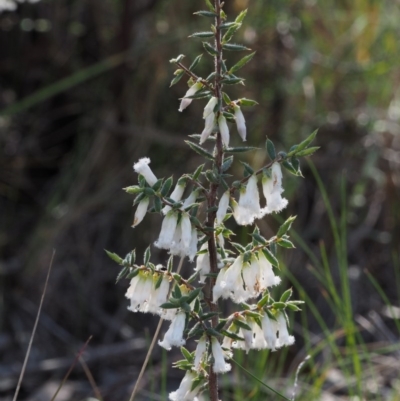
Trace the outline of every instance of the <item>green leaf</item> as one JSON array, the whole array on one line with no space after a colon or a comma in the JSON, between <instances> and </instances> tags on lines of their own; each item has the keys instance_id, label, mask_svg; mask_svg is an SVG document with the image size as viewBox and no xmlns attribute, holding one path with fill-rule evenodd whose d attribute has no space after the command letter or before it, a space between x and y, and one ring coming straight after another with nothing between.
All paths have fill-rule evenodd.
<instances>
[{"instance_id":1,"label":"green leaf","mask_svg":"<svg viewBox=\"0 0 400 401\"><path fill-rule=\"evenodd\" d=\"M223 93L223 98L226 104L230 104L231 102L231 100L228 95L224 92Z\"/></svg>"},{"instance_id":2,"label":"green leaf","mask_svg":"<svg viewBox=\"0 0 400 401\"><path fill-rule=\"evenodd\" d=\"M111 259L115 262L119 264L120 265L122 265L123 261L124 260L115 253L113 253L109 251L105 250L106 253L109 257Z\"/></svg>"},{"instance_id":3,"label":"green leaf","mask_svg":"<svg viewBox=\"0 0 400 401\"><path fill-rule=\"evenodd\" d=\"M301 151L296 152L295 155L298 157L307 156L311 155L319 149L321 148L318 146L315 147L312 147L305 149Z\"/></svg>"},{"instance_id":4,"label":"green leaf","mask_svg":"<svg viewBox=\"0 0 400 401\"><path fill-rule=\"evenodd\" d=\"M202 290L202 288L197 288L189 293L187 297L188 297L186 302L189 304L196 298L198 297Z\"/></svg>"},{"instance_id":5,"label":"green leaf","mask_svg":"<svg viewBox=\"0 0 400 401\"><path fill-rule=\"evenodd\" d=\"M298 170L296 170L292 164L287 160L283 160L281 163L283 167L288 170L288 171L294 175L298 176L299 175Z\"/></svg>"},{"instance_id":6,"label":"green leaf","mask_svg":"<svg viewBox=\"0 0 400 401\"><path fill-rule=\"evenodd\" d=\"M223 163L221 168L222 172L224 172L228 170L231 166L233 162L233 156L230 156L226 158Z\"/></svg>"},{"instance_id":7,"label":"green leaf","mask_svg":"<svg viewBox=\"0 0 400 401\"><path fill-rule=\"evenodd\" d=\"M251 106L258 105L258 102L254 101L255 100L244 98L240 98L242 99L238 99L240 100L238 101L241 106Z\"/></svg>"},{"instance_id":8,"label":"green leaf","mask_svg":"<svg viewBox=\"0 0 400 401\"><path fill-rule=\"evenodd\" d=\"M187 143L190 147L193 150L200 155L210 160L214 161L215 159L213 155L206 150L200 146L190 141L186 140L185 143Z\"/></svg>"},{"instance_id":9,"label":"green leaf","mask_svg":"<svg viewBox=\"0 0 400 401\"><path fill-rule=\"evenodd\" d=\"M170 190L171 186L172 186L173 180L172 176L165 181L162 187L160 192L162 196L166 196Z\"/></svg>"},{"instance_id":10,"label":"green leaf","mask_svg":"<svg viewBox=\"0 0 400 401\"><path fill-rule=\"evenodd\" d=\"M204 168L204 164L203 164L198 167L197 168L193 174L193 177L192 175L193 180L197 180L202 172L203 168Z\"/></svg>"},{"instance_id":11,"label":"green leaf","mask_svg":"<svg viewBox=\"0 0 400 401\"><path fill-rule=\"evenodd\" d=\"M296 216L292 216L288 218L280 227L277 234L276 234L278 238L282 237L288 231L289 231L293 222L296 218Z\"/></svg>"},{"instance_id":12,"label":"green leaf","mask_svg":"<svg viewBox=\"0 0 400 401\"><path fill-rule=\"evenodd\" d=\"M129 273L126 277L127 279L131 279L135 277L139 274L140 270L137 268L135 269Z\"/></svg>"},{"instance_id":13,"label":"green leaf","mask_svg":"<svg viewBox=\"0 0 400 401\"><path fill-rule=\"evenodd\" d=\"M284 302L274 302L273 305L274 308L278 310L282 310L285 309L286 305Z\"/></svg>"},{"instance_id":14,"label":"green leaf","mask_svg":"<svg viewBox=\"0 0 400 401\"><path fill-rule=\"evenodd\" d=\"M317 128L313 133L312 133L303 141L299 144L298 144L296 148L290 152L289 151L288 157L292 156L303 150L307 148L310 143L314 140L317 134L318 130Z\"/></svg>"},{"instance_id":15,"label":"green leaf","mask_svg":"<svg viewBox=\"0 0 400 401\"><path fill-rule=\"evenodd\" d=\"M243 21L247 14L247 9L244 10L240 12L240 13L235 20L236 23L241 23Z\"/></svg>"},{"instance_id":16,"label":"green leaf","mask_svg":"<svg viewBox=\"0 0 400 401\"><path fill-rule=\"evenodd\" d=\"M210 0L205 0L205 2L207 6L211 12L215 12L214 6L212 4Z\"/></svg>"},{"instance_id":17,"label":"green leaf","mask_svg":"<svg viewBox=\"0 0 400 401\"><path fill-rule=\"evenodd\" d=\"M202 56L202 54L200 54L200 55L196 57L190 66L189 69L191 71L198 65L201 60Z\"/></svg>"},{"instance_id":18,"label":"green leaf","mask_svg":"<svg viewBox=\"0 0 400 401\"><path fill-rule=\"evenodd\" d=\"M129 269L131 269L127 266L125 266L120 272L117 277L116 279L116 283L117 283L129 273Z\"/></svg>"},{"instance_id":19,"label":"green leaf","mask_svg":"<svg viewBox=\"0 0 400 401\"><path fill-rule=\"evenodd\" d=\"M217 16L214 12L204 10L198 11L193 14L196 15L206 17L215 18Z\"/></svg>"},{"instance_id":20,"label":"green leaf","mask_svg":"<svg viewBox=\"0 0 400 401\"><path fill-rule=\"evenodd\" d=\"M300 308L294 304L290 303L287 303L287 308L293 311L298 312L296 311L301 311L301 308Z\"/></svg>"},{"instance_id":21,"label":"green leaf","mask_svg":"<svg viewBox=\"0 0 400 401\"><path fill-rule=\"evenodd\" d=\"M225 30L230 28L232 26L238 24L235 22L224 22L226 23L222 23L219 27L221 30Z\"/></svg>"},{"instance_id":22,"label":"green leaf","mask_svg":"<svg viewBox=\"0 0 400 401\"><path fill-rule=\"evenodd\" d=\"M241 253L245 253L246 249L245 251L245 247L242 246L242 245L235 242L231 242L231 246L232 245Z\"/></svg>"},{"instance_id":23,"label":"green leaf","mask_svg":"<svg viewBox=\"0 0 400 401\"><path fill-rule=\"evenodd\" d=\"M153 196L155 195L155 191L151 188L150 187L146 187L143 189L143 193L147 196Z\"/></svg>"},{"instance_id":24,"label":"green leaf","mask_svg":"<svg viewBox=\"0 0 400 401\"><path fill-rule=\"evenodd\" d=\"M233 36L241 26L241 24L239 23L234 23L229 27L227 31L224 35L222 39L222 43L226 43L230 41L231 40Z\"/></svg>"},{"instance_id":25,"label":"green leaf","mask_svg":"<svg viewBox=\"0 0 400 401\"><path fill-rule=\"evenodd\" d=\"M155 289L158 289L160 287L163 280L163 276L164 278L163 274L159 274L159 276L155 285Z\"/></svg>"},{"instance_id":26,"label":"green leaf","mask_svg":"<svg viewBox=\"0 0 400 401\"><path fill-rule=\"evenodd\" d=\"M240 161L241 163L244 167L246 172L250 175L254 174L254 170L253 169L248 163L241 161Z\"/></svg>"},{"instance_id":27,"label":"green leaf","mask_svg":"<svg viewBox=\"0 0 400 401\"><path fill-rule=\"evenodd\" d=\"M244 338L230 331L224 330L222 330L221 333L222 334L227 337L231 338L231 339L240 341L244 341Z\"/></svg>"},{"instance_id":28,"label":"green leaf","mask_svg":"<svg viewBox=\"0 0 400 401\"><path fill-rule=\"evenodd\" d=\"M143 191L143 188L142 188L138 186L129 186L131 187L127 187L123 189L129 194L135 194L139 193Z\"/></svg>"},{"instance_id":29,"label":"green leaf","mask_svg":"<svg viewBox=\"0 0 400 401\"><path fill-rule=\"evenodd\" d=\"M234 73L235 72L247 64L254 56L256 52L254 52L244 57L240 60L235 65L230 68L229 73L230 74Z\"/></svg>"},{"instance_id":30,"label":"green leaf","mask_svg":"<svg viewBox=\"0 0 400 401\"><path fill-rule=\"evenodd\" d=\"M194 33L191 35L189 35L189 38L209 38L214 37L214 33L210 31L206 31L202 32L198 32Z\"/></svg>"},{"instance_id":31,"label":"green leaf","mask_svg":"<svg viewBox=\"0 0 400 401\"><path fill-rule=\"evenodd\" d=\"M212 56L214 56L218 55L218 51L210 44L207 42L203 42L203 46L206 51Z\"/></svg>"},{"instance_id":32,"label":"green leaf","mask_svg":"<svg viewBox=\"0 0 400 401\"><path fill-rule=\"evenodd\" d=\"M255 147L252 147L248 146L250 147L235 147L227 148L225 149L225 153L242 153L255 150L259 148Z\"/></svg>"},{"instance_id":33,"label":"green leaf","mask_svg":"<svg viewBox=\"0 0 400 401\"><path fill-rule=\"evenodd\" d=\"M182 297L182 293L180 288L178 284L176 284L174 288L173 293L172 293L174 298L179 299Z\"/></svg>"},{"instance_id":34,"label":"green leaf","mask_svg":"<svg viewBox=\"0 0 400 401\"><path fill-rule=\"evenodd\" d=\"M182 354L184 358L190 362L192 362L193 358L192 354L184 347L181 347L180 349Z\"/></svg>"},{"instance_id":35,"label":"green leaf","mask_svg":"<svg viewBox=\"0 0 400 401\"><path fill-rule=\"evenodd\" d=\"M273 254L268 248L263 248L263 250L262 251L267 260L274 266L277 267L279 267L279 263L277 259Z\"/></svg>"},{"instance_id":36,"label":"green leaf","mask_svg":"<svg viewBox=\"0 0 400 401\"><path fill-rule=\"evenodd\" d=\"M273 143L270 139L267 139L266 142L266 146L267 152L272 161L276 159L276 152L275 147Z\"/></svg>"},{"instance_id":37,"label":"green leaf","mask_svg":"<svg viewBox=\"0 0 400 401\"><path fill-rule=\"evenodd\" d=\"M200 316L201 320L204 321L212 319L214 316L218 316L219 314L219 312L211 312L204 314Z\"/></svg>"},{"instance_id":38,"label":"green leaf","mask_svg":"<svg viewBox=\"0 0 400 401\"><path fill-rule=\"evenodd\" d=\"M159 197L155 197L154 200L154 208L156 213L157 213L161 212L162 208L162 203L160 198Z\"/></svg>"},{"instance_id":39,"label":"green leaf","mask_svg":"<svg viewBox=\"0 0 400 401\"><path fill-rule=\"evenodd\" d=\"M289 240L281 238L280 240L279 238L277 243L280 247L281 246L285 248L295 248L294 244Z\"/></svg>"},{"instance_id":40,"label":"green leaf","mask_svg":"<svg viewBox=\"0 0 400 401\"><path fill-rule=\"evenodd\" d=\"M184 75L184 71L182 69L181 71L177 73L175 77L171 80L170 87L171 87L180 81L181 79Z\"/></svg>"},{"instance_id":41,"label":"green leaf","mask_svg":"<svg viewBox=\"0 0 400 401\"><path fill-rule=\"evenodd\" d=\"M267 240L264 237L257 233L253 233L252 236L258 243L265 245L267 244Z\"/></svg>"},{"instance_id":42,"label":"green leaf","mask_svg":"<svg viewBox=\"0 0 400 401\"><path fill-rule=\"evenodd\" d=\"M176 309L180 307L179 303L173 302L172 303L170 299L170 302L167 302L160 305L160 308L165 309Z\"/></svg>"},{"instance_id":43,"label":"green leaf","mask_svg":"<svg viewBox=\"0 0 400 401\"><path fill-rule=\"evenodd\" d=\"M238 77L232 78L228 76L225 76L220 82L223 84L232 85L237 84L243 82L243 79Z\"/></svg>"},{"instance_id":44,"label":"green leaf","mask_svg":"<svg viewBox=\"0 0 400 401\"><path fill-rule=\"evenodd\" d=\"M236 319L235 318L234 323L236 326L246 330L252 331L252 328L246 323L242 320L240 319Z\"/></svg>"},{"instance_id":45,"label":"green leaf","mask_svg":"<svg viewBox=\"0 0 400 401\"><path fill-rule=\"evenodd\" d=\"M149 245L145 251L144 256L144 265L147 266L150 260L151 254L150 250L150 246Z\"/></svg>"},{"instance_id":46,"label":"green leaf","mask_svg":"<svg viewBox=\"0 0 400 401\"><path fill-rule=\"evenodd\" d=\"M222 47L224 50L231 51L241 51L252 50L242 45L238 44L234 44L226 43L227 44L223 44Z\"/></svg>"},{"instance_id":47,"label":"green leaf","mask_svg":"<svg viewBox=\"0 0 400 401\"><path fill-rule=\"evenodd\" d=\"M269 302L270 296L269 292L267 292L260 300L257 304L257 307L260 308L261 308Z\"/></svg>"},{"instance_id":48,"label":"green leaf","mask_svg":"<svg viewBox=\"0 0 400 401\"><path fill-rule=\"evenodd\" d=\"M293 292L292 289L289 289L285 291L280 298L280 302L286 303L286 301L288 301L292 295Z\"/></svg>"}]
</instances>

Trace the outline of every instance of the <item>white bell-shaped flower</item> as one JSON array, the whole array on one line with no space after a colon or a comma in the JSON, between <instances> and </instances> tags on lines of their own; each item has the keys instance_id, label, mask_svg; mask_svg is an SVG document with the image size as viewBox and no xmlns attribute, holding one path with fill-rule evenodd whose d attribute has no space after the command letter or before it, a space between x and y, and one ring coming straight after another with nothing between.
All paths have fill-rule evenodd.
<instances>
[{"instance_id":1,"label":"white bell-shaped flower","mask_svg":"<svg viewBox=\"0 0 400 401\"><path fill-rule=\"evenodd\" d=\"M216 106L218 102L218 98L216 97L211 97L209 101L205 107L203 113L203 119L206 119L211 113L215 114L214 112L215 106Z\"/></svg>"},{"instance_id":2,"label":"white bell-shaped flower","mask_svg":"<svg viewBox=\"0 0 400 401\"><path fill-rule=\"evenodd\" d=\"M257 259L254 254L251 258L250 262L245 265L242 270L243 279L247 290L251 298L257 297L261 291L260 280L260 267Z\"/></svg>"},{"instance_id":3,"label":"white bell-shaped flower","mask_svg":"<svg viewBox=\"0 0 400 401\"><path fill-rule=\"evenodd\" d=\"M238 334L240 337L244 338L244 341L242 341L238 340L233 343L233 347L235 348L244 350L247 354L252 347L253 341L253 334L252 330L248 330L241 328L240 327Z\"/></svg>"},{"instance_id":4,"label":"white bell-shaped flower","mask_svg":"<svg viewBox=\"0 0 400 401\"><path fill-rule=\"evenodd\" d=\"M145 216L146 215L149 203L149 198L146 197L141 201L139 203L135 213L134 220L132 226L133 228L137 226L142 221Z\"/></svg>"},{"instance_id":5,"label":"white bell-shaped flower","mask_svg":"<svg viewBox=\"0 0 400 401\"><path fill-rule=\"evenodd\" d=\"M192 391L191 389L193 382L196 378L196 374L188 370L185 375L180 384L179 389L169 394L169 401L197 401L197 395L200 390L201 386L196 386Z\"/></svg>"},{"instance_id":6,"label":"white bell-shaped flower","mask_svg":"<svg viewBox=\"0 0 400 401\"><path fill-rule=\"evenodd\" d=\"M262 327L264 335L264 338L267 343L267 348L273 350L271 351L275 351L277 346L277 325L275 321L269 318L267 314L265 314L262 319Z\"/></svg>"},{"instance_id":7,"label":"white bell-shaped flower","mask_svg":"<svg viewBox=\"0 0 400 401\"><path fill-rule=\"evenodd\" d=\"M213 288L213 303L217 303L218 299L221 297L225 299L229 297L230 295L230 291L226 289L226 285L225 278L228 268L224 267L219 271L216 282Z\"/></svg>"},{"instance_id":8,"label":"white bell-shaped flower","mask_svg":"<svg viewBox=\"0 0 400 401\"><path fill-rule=\"evenodd\" d=\"M203 144L211 134L213 132L215 124L215 115L214 113L210 113L205 119L205 126L201 134L200 141L201 142L198 143Z\"/></svg>"},{"instance_id":9,"label":"white bell-shaped flower","mask_svg":"<svg viewBox=\"0 0 400 401\"><path fill-rule=\"evenodd\" d=\"M175 201L175 202L180 201L183 195L185 188L186 183L185 182L181 183L178 182L173 191L169 197ZM167 205L162 209L162 213L165 215L171 210L171 206Z\"/></svg>"},{"instance_id":10,"label":"white bell-shaped flower","mask_svg":"<svg viewBox=\"0 0 400 401\"><path fill-rule=\"evenodd\" d=\"M275 276L272 265L266 258L263 252L261 251L257 253L260 270L260 290L263 291L268 287L274 286L280 284L281 280L280 276Z\"/></svg>"},{"instance_id":11,"label":"white bell-shaped flower","mask_svg":"<svg viewBox=\"0 0 400 401\"><path fill-rule=\"evenodd\" d=\"M191 236L191 240L187 255L188 256L190 261L193 262L197 252L198 234L196 229L194 228L192 228Z\"/></svg>"},{"instance_id":12,"label":"white bell-shaped flower","mask_svg":"<svg viewBox=\"0 0 400 401\"><path fill-rule=\"evenodd\" d=\"M185 95L181 100L179 111L181 112L190 105L193 99L187 97L193 96L197 91L199 91L202 87L203 86L201 83L197 82L189 88Z\"/></svg>"},{"instance_id":13,"label":"white bell-shaped flower","mask_svg":"<svg viewBox=\"0 0 400 401\"><path fill-rule=\"evenodd\" d=\"M252 329L253 327L254 340L253 338L252 348L255 349L259 350L266 349L268 346L267 342L264 337L264 333L261 327L255 322L253 322Z\"/></svg>"},{"instance_id":14,"label":"white bell-shaped flower","mask_svg":"<svg viewBox=\"0 0 400 401\"><path fill-rule=\"evenodd\" d=\"M170 249L173 243L174 236L177 224L177 214L171 210L164 218L161 228L160 234L158 239L155 243L155 246L162 249Z\"/></svg>"},{"instance_id":15,"label":"white bell-shaped flower","mask_svg":"<svg viewBox=\"0 0 400 401\"><path fill-rule=\"evenodd\" d=\"M185 340L183 338L183 334L185 326L186 316L184 312L178 312L172 321L168 330L165 334L163 341L159 341L158 344L167 350L170 350L172 346L177 346L177 347L181 346L185 344Z\"/></svg>"},{"instance_id":16,"label":"white bell-shaped flower","mask_svg":"<svg viewBox=\"0 0 400 401\"><path fill-rule=\"evenodd\" d=\"M230 196L230 192L228 189L221 197L218 205L218 209L216 215L216 223L217 225L222 224L227 213L228 208L229 206Z\"/></svg>"},{"instance_id":17,"label":"white bell-shaped flower","mask_svg":"<svg viewBox=\"0 0 400 401\"><path fill-rule=\"evenodd\" d=\"M227 363L226 364L224 352L217 338L213 337L212 338L211 343L212 349L212 353L214 360L213 369L215 373L223 373L227 372L231 370L231 365Z\"/></svg>"},{"instance_id":18,"label":"white bell-shaped flower","mask_svg":"<svg viewBox=\"0 0 400 401\"><path fill-rule=\"evenodd\" d=\"M206 336L204 335L203 335L198 342L195 352L194 369L194 370L199 371L201 367L201 363L206 353L208 341Z\"/></svg>"},{"instance_id":19,"label":"white bell-shaped flower","mask_svg":"<svg viewBox=\"0 0 400 401\"><path fill-rule=\"evenodd\" d=\"M279 333L279 337L276 346L279 347L292 345L295 341L295 340L294 336L289 335L287 327L287 322L284 313L280 313L277 317L277 328Z\"/></svg>"},{"instance_id":20,"label":"white bell-shaped flower","mask_svg":"<svg viewBox=\"0 0 400 401\"><path fill-rule=\"evenodd\" d=\"M208 251L206 253L202 253L197 256L196 262L196 266L194 270L199 273L199 283L205 283L206 275L210 273L210 268L211 270L210 263L209 255ZM208 249L208 243L204 243L201 247L200 250L204 250Z\"/></svg>"},{"instance_id":21,"label":"white bell-shaped flower","mask_svg":"<svg viewBox=\"0 0 400 401\"><path fill-rule=\"evenodd\" d=\"M236 105L232 108L234 108L234 112L237 129L240 136L243 141L246 141L246 125L244 117L242 112L239 106L237 105Z\"/></svg>"},{"instance_id":22,"label":"white bell-shaped flower","mask_svg":"<svg viewBox=\"0 0 400 401\"><path fill-rule=\"evenodd\" d=\"M151 186L152 186L157 182L157 178L152 171L149 166L150 160L149 158L142 158L136 163L135 163L133 167L136 173L143 175L147 183Z\"/></svg>"},{"instance_id":23,"label":"white bell-shaped flower","mask_svg":"<svg viewBox=\"0 0 400 401\"><path fill-rule=\"evenodd\" d=\"M226 119L223 114L220 114L218 121L219 130L221 135L222 143L227 147L229 146L229 142L230 138L228 125L227 124Z\"/></svg>"},{"instance_id":24,"label":"white bell-shaped flower","mask_svg":"<svg viewBox=\"0 0 400 401\"><path fill-rule=\"evenodd\" d=\"M224 275L222 286L223 286L223 291L222 297L226 298L230 297L235 303L240 303L245 301L251 297L251 294L244 287L242 276L243 260L243 255L239 255L231 266L229 266Z\"/></svg>"},{"instance_id":25,"label":"white bell-shaped flower","mask_svg":"<svg viewBox=\"0 0 400 401\"><path fill-rule=\"evenodd\" d=\"M233 214L237 224L242 225L248 225L253 223L255 219L259 217L261 208L260 207L259 194L257 186L257 179L256 175L252 175L249 179L244 189L241 189L239 200L237 204L233 199L231 200L233 207Z\"/></svg>"},{"instance_id":26,"label":"white bell-shaped flower","mask_svg":"<svg viewBox=\"0 0 400 401\"><path fill-rule=\"evenodd\" d=\"M262 183L263 193L267 203L265 208L261 209L260 216L274 212L279 212L285 208L288 203L287 199L281 197L283 191L282 184L282 172L280 164L278 162L274 162L271 168L271 178L264 174L262 179Z\"/></svg>"}]
</instances>

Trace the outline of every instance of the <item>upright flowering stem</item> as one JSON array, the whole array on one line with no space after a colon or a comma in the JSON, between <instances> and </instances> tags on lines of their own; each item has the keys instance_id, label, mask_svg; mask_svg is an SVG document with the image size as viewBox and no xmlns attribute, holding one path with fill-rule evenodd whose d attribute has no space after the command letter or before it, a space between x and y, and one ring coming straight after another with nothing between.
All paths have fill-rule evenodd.
<instances>
[{"instance_id":1,"label":"upright flowering stem","mask_svg":"<svg viewBox=\"0 0 400 401\"><path fill-rule=\"evenodd\" d=\"M222 56L221 29L220 31L221 22L221 5L220 0L215 0L215 25L216 29L215 34L215 47L217 51L215 58L215 96L218 100L218 104L222 105L222 86L221 82ZM218 379L217 375L210 364L208 381L210 401L219 401L218 392ZM210 264L211 273L218 273L217 260L217 253L215 237L213 234L208 241ZM216 147L217 151L215 157L215 166L220 174L224 156L221 134L218 131L216 138ZM215 286L216 278L210 277L208 281L208 290L205 296L211 312L218 312L218 305L212 302L213 287ZM217 193L219 185L212 183L210 186L210 191L208 201L208 207L211 208L217 205ZM207 221L207 225L213 228L216 216L216 211L208 212ZM212 326L217 327L219 320L217 314L212 318Z\"/></svg>"}]
</instances>

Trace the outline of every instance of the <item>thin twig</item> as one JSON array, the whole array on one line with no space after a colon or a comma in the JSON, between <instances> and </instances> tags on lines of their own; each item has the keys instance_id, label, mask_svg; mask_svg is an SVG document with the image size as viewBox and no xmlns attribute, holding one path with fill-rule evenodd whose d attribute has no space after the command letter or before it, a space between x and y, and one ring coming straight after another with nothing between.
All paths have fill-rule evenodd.
<instances>
[{"instance_id":1,"label":"thin twig","mask_svg":"<svg viewBox=\"0 0 400 401\"><path fill-rule=\"evenodd\" d=\"M129 401L134 401L134 399L138 391L139 387L139 385L143 376L151 355L153 350L161 328L164 319L161 316L155 332L151 343L140 371L139 375L137 379ZM183 263L184 258L182 257L180 260L176 273L180 273ZM168 296L171 293L173 286L171 286Z\"/></svg>"},{"instance_id":2,"label":"thin twig","mask_svg":"<svg viewBox=\"0 0 400 401\"><path fill-rule=\"evenodd\" d=\"M92 334L79 351L70 367L59 386L50 401L54 401L56 398L59 392L67 380L69 376L74 368L76 364L85 350L88 344L92 338Z\"/></svg>"},{"instance_id":3,"label":"thin twig","mask_svg":"<svg viewBox=\"0 0 400 401\"><path fill-rule=\"evenodd\" d=\"M85 373L91 386L94 393L94 394L99 401L103 401L100 391L92 374L88 366L83 357L80 356L79 358L79 362L80 362Z\"/></svg>"},{"instance_id":4,"label":"thin twig","mask_svg":"<svg viewBox=\"0 0 400 401\"><path fill-rule=\"evenodd\" d=\"M42 293L40 302L36 318L28 346L24 361L15 392L14 396L13 401L16 401L18 396L21 385L23 379L31 349L33 341L36 331L40 315L46 292L52 266L56 250L53 250L53 252L49 266L46 279L44 288Z\"/></svg>"}]
</instances>

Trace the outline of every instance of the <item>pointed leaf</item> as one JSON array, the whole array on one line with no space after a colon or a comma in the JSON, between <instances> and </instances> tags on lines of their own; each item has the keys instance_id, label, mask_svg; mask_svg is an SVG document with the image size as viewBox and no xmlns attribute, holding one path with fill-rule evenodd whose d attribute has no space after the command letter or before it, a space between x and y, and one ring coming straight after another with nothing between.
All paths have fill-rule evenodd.
<instances>
[{"instance_id":1,"label":"pointed leaf","mask_svg":"<svg viewBox=\"0 0 400 401\"><path fill-rule=\"evenodd\" d=\"M254 52L244 57L240 60L235 65L230 68L229 73L230 74L234 73L235 72L247 64L254 56L256 52Z\"/></svg>"},{"instance_id":2,"label":"pointed leaf","mask_svg":"<svg viewBox=\"0 0 400 401\"><path fill-rule=\"evenodd\" d=\"M206 150L200 146L190 141L186 140L185 142L190 146L190 148L200 155L210 160L214 161L215 159L213 155Z\"/></svg>"},{"instance_id":3,"label":"pointed leaf","mask_svg":"<svg viewBox=\"0 0 400 401\"><path fill-rule=\"evenodd\" d=\"M122 265L123 261L124 260L115 253L113 253L109 251L105 250L106 253L110 258L111 259L117 263L121 265Z\"/></svg>"},{"instance_id":4,"label":"pointed leaf","mask_svg":"<svg viewBox=\"0 0 400 401\"><path fill-rule=\"evenodd\" d=\"M196 57L190 66L189 69L191 71L198 65L201 60L202 56L202 54L200 54L200 55Z\"/></svg>"},{"instance_id":5,"label":"pointed leaf","mask_svg":"<svg viewBox=\"0 0 400 401\"><path fill-rule=\"evenodd\" d=\"M226 43L227 44L223 44L222 47L224 50L231 51L241 51L252 50L242 45L238 44L234 44Z\"/></svg>"},{"instance_id":6,"label":"pointed leaf","mask_svg":"<svg viewBox=\"0 0 400 401\"><path fill-rule=\"evenodd\" d=\"M262 251L267 260L274 266L277 267L279 267L279 263L277 259L273 254L268 248L263 248L263 250Z\"/></svg>"}]
</instances>

